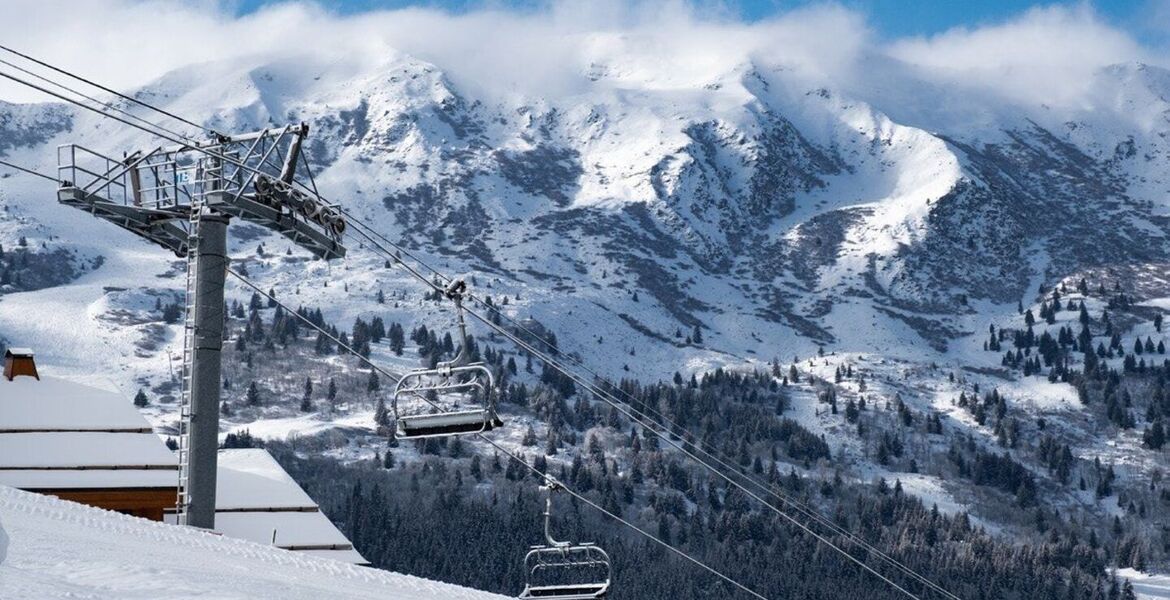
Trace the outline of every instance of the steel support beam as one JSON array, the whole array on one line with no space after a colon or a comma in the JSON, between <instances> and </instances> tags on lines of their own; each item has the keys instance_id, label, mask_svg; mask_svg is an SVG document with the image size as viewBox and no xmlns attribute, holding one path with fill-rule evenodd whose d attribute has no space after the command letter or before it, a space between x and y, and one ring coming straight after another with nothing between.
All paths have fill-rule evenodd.
<instances>
[{"instance_id":1,"label":"steel support beam","mask_svg":"<svg viewBox=\"0 0 1170 600\"><path fill-rule=\"evenodd\" d=\"M187 525L213 530L215 522L218 443L221 381L221 354L223 343L225 309L224 288L229 259L226 248L228 217L214 214L203 214L199 225L197 254L195 268L197 273L194 311L196 316L191 381L191 420L189 434L189 462L188 487L190 498L187 520Z\"/></svg>"}]
</instances>

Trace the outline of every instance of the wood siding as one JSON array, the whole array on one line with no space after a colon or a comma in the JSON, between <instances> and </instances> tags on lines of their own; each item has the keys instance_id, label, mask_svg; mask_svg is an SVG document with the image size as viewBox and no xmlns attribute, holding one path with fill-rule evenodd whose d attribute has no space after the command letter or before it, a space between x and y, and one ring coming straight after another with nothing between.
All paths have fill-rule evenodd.
<instances>
[{"instance_id":1,"label":"wood siding","mask_svg":"<svg viewBox=\"0 0 1170 600\"><path fill-rule=\"evenodd\" d=\"M175 508L177 496L177 488L128 488L122 489L45 490L28 490L95 507L119 512L155 521L163 521L164 510Z\"/></svg>"}]
</instances>

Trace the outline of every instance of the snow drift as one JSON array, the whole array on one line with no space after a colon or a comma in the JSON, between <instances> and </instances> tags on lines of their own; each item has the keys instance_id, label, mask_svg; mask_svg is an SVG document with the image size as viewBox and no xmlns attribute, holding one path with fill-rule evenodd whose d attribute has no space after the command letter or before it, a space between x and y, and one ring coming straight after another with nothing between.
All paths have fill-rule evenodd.
<instances>
[{"instance_id":1,"label":"snow drift","mask_svg":"<svg viewBox=\"0 0 1170 600\"><path fill-rule=\"evenodd\" d=\"M186 528L157 523L0 486L0 598L147 598L156 599L204 597L227 599L280 598L291 600L324 598L364 598L387 600L499 600L503 597L422 579L303 555Z\"/></svg>"}]
</instances>

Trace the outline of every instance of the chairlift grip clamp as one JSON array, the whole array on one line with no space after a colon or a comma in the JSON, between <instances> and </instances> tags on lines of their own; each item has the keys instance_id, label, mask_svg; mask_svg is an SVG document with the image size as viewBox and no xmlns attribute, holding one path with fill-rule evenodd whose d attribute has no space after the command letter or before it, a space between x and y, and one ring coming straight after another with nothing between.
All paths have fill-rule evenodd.
<instances>
[{"instance_id":1,"label":"chairlift grip clamp","mask_svg":"<svg viewBox=\"0 0 1170 600\"><path fill-rule=\"evenodd\" d=\"M467 288L465 281L461 279L456 279L444 290L444 294L447 298L458 302L462 300Z\"/></svg>"}]
</instances>

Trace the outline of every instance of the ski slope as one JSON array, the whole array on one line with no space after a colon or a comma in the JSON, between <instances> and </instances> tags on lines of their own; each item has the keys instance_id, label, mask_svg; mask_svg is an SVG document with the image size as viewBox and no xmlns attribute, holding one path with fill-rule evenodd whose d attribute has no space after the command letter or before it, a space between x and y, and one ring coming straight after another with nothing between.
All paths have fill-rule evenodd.
<instances>
[{"instance_id":1,"label":"ski slope","mask_svg":"<svg viewBox=\"0 0 1170 600\"><path fill-rule=\"evenodd\" d=\"M1127 580L1132 583L1137 596L1140 600L1157 600L1170 598L1170 575L1160 575L1144 573L1130 568L1118 570L1118 577Z\"/></svg>"},{"instance_id":2,"label":"ski slope","mask_svg":"<svg viewBox=\"0 0 1170 600\"><path fill-rule=\"evenodd\" d=\"M71 598L132 600L197 598L234 599L277 598L291 600L330 598L396 600L501 600L501 596L412 577L289 552L257 544L145 520L0 486L0 599Z\"/></svg>"}]
</instances>

